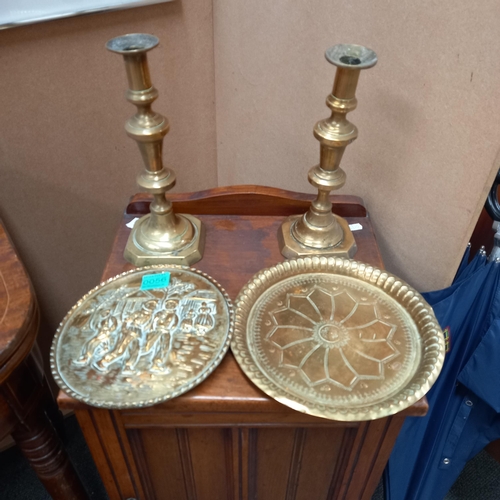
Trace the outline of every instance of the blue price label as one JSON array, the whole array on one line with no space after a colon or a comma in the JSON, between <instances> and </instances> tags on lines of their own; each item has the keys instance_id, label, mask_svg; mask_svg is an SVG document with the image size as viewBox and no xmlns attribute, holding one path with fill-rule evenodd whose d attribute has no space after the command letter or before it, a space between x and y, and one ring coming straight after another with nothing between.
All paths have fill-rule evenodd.
<instances>
[{"instance_id":1,"label":"blue price label","mask_svg":"<svg viewBox=\"0 0 500 500\"><path fill-rule=\"evenodd\" d=\"M170 280L170 272L163 272L165 273L152 274L143 276L140 289L143 290L148 290L168 287Z\"/></svg>"}]
</instances>

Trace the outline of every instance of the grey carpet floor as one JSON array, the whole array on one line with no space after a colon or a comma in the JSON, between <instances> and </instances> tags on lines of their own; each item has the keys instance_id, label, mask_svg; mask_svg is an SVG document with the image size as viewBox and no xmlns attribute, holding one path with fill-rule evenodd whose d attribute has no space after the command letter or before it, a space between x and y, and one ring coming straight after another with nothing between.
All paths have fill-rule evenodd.
<instances>
[{"instance_id":1,"label":"grey carpet floor","mask_svg":"<svg viewBox=\"0 0 500 500\"><path fill-rule=\"evenodd\" d=\"M500 500L500 464L483 451L470 461L444 500ZM15 446L0 454L0 500L51 500L49 496L24 458ZM75 417L71 416L65 419L67 438L65 444L69 454L92 499L99 500L109 500ZM381 482L371 500L383 500L383 488Z\"/></svg>"}]
</instances>

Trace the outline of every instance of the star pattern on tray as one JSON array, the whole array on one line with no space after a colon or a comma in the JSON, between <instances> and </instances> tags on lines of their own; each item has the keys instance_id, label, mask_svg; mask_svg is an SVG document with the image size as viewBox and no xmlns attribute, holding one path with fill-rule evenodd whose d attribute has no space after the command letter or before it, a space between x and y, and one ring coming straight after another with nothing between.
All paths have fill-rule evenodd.
<instances>
[{"instance_id":1,"label":"star pattern on tray","mask_svg":"<svg viewBox=\"0 0 500 500\"><path fill-rule=\"evenodd\" d=\"M312 288L287 294L285 302L278 302L278 307L269 313L271 321L266 322L272 326L265 338L280 351L279 367L295 369L311 388L328 383L350 392L362 380L384 380L384 365L400 354L392 340L397 327L387 321L388 316L381 318L376 303L370 301L365 296L358 300L345 290L330 291L315 284Z\"/></svg>"}]
</instances>

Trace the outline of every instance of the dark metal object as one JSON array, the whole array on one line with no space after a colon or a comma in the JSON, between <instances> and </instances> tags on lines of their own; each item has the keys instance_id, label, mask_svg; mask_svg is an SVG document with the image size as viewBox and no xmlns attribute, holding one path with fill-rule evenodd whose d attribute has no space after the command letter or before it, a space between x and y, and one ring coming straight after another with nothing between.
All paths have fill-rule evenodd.
<instances>
[{"instance_id":1,"label":"dark metal object","mask_svg":"<svg viewBox=\"0 0 500 500\"><path fill-rule=\"evenodd\" d=\"M500 203L498 200L498 196L497 194L500 183L500 169L497 173L495 180L489 193L485 203L485 208L489 216L495 221L500 221Z\"/></svg>"}]
</instances>

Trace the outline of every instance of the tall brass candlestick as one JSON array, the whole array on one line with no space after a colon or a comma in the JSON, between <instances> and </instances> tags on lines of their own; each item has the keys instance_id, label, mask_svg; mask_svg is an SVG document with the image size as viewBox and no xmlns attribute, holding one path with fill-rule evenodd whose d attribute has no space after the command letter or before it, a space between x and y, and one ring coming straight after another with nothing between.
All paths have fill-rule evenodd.
<instances>
[{"instance_id":1,"label":"tall brass candlestick","mask_svg":"<svg viewBox=\"0 0 500 500\"><path fill-rule=\"evenodd\" d=\"M174 214L171 201L166 199L165 193L174 186L176 181L175 174L172 170L163 166L162 157L162 149L163 139L169 130L168 120L151 109L151 105L158 98L158 92L152 85L148 66L146 53L158 45L159 41L157 37L147 34L129 34L109 40L106 46L110 51L123 55L125 62L129 88L126 94L126 99L137 107L137 113L126 122L125 129L128 135L137 142L146 168L137 178L138 186L154 196L150 208L150 213L137 221L130 235L124 253L125 259L137 266L144 266L152 264L169 263L189 265L198 261L202 258L204 242L204 233L202 223L194 216Z\"/></svg>"},{"instance_id":2,"label":"tall brass candlestick","mask_svg":"<svg viewBox=\"0 0 500 500\"><path fill-rule=\"evenodd\" d=\"M327 97L326 103L333 113L329 118L319 121L314 128L314 135L320 143L320 164L308 171L309 182L318 189L318 194L307 213L301 216L292 216L285 220L278 233L278 238L281 252L287 259L314 254L331 255L351 257L356 253L356 243L346 220L332 213L332 204L329 199L329 191L340 188L345 184L346 174L339 166L346 146L356 139L358 134L357 127L347 120L346 114L356 108L357 104L355 93L360 71L374 66L378 58L373 51L362 46L341 44L332 47L325 52L326 59L337 67L332 93Z\"/></svg>"}]
</instances>

